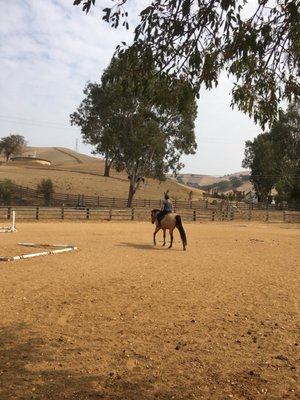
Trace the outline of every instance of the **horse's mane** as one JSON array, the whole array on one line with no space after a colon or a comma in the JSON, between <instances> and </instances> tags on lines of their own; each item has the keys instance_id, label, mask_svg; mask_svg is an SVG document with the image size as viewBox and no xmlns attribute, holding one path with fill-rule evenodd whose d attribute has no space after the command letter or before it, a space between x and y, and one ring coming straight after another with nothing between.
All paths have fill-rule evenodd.
<instances>
[{"instance_id":1,"label":"horse's mane","mask_svg":"<svg viewBox=\"0 0 300 400\"><path fill-rule=\"evenodd\" d=\"M153 208L152 213L160 212L160 209L154 209Z\"/></svg>"}]
</instances>

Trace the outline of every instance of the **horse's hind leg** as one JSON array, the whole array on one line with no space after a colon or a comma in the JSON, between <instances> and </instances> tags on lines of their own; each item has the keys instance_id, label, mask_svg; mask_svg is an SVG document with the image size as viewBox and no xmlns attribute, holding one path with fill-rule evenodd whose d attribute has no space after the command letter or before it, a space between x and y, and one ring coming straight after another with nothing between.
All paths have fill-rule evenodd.
<instances>
[{"instance_id":1,"label":"horse's hind leg","mask_svg":"<svg viewBox=\"0 0 300 400\"><path fill-rule=\"evenodd\" d=\"M168 248L170 248L168 249L172 248L173 240L173 230L168 231L170 232L170 237L171 241L170 239L170 244Z\"/></svg>"},{"instance_id":2,"label":"horse's hind leg","mask_svg":"<svg viewBox=\"0 0 300 400\"><path fill-rule=\"evenodd\" d=\"M153 234L153 244L156 245L156 236L157 232L161 229L157 227L156 228Z\"/></svg>"},{"instance_id":3,"label":"horse's hind leg","mask_svg":"<svg viewBox=\"0 0 300 400\"><path fill-rule=\"evenodd\" d=\"M161 246L165 246L166 242L166 231L167 230L163 229L163 245Z\"/></svg>"}]
</instances>

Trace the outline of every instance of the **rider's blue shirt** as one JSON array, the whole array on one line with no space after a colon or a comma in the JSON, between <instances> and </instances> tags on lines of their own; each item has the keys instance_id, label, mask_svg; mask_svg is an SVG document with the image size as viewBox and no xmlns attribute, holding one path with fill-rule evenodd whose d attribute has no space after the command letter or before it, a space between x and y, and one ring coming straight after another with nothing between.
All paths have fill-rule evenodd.
<instances>
[{"instance_id":1,"label":"rider's blue shirt","mask_svg":"<svg viewBox=\"0 0 300 400\"><path fill-rule=\"evenodd\" d=\"M172 203L169 201L163 201L163 210L168 212L172 212L173 208Z\"/></svg>"}]
</instances>

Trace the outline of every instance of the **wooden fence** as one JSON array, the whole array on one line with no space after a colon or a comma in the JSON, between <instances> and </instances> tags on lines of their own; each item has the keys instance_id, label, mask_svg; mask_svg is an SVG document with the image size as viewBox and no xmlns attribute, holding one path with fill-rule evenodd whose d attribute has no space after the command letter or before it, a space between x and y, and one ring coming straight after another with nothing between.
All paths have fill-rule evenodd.
<instances>
[{"instance_id":1,"label":"wooden fence","mask_svg":"<svg viewBox=\"0 0 300 400\"><path fill-rule=\"evenodd\" d=\"M51 197L50 207L62 207L69 208L82 206L85 208L111 208L120 209L127 208L127 199L123 198L115 198L100 196L88 196L83 194L53 193ZM209 198L210 199L202 199L194 201L172 199L175 208L186 209L224 210L245 212L247 213L252 210L260 210L265 209L266 205L261 203L256 204L243 202L227 202ZM0 195L0 205L5 206L9 205L14 206L33 206L42 207L46 206L43 195L36 190L26 187L16 185L15 193L11 197L7 203ZM161 200L140 199L133 198L132 208L161 208ZM268 210L277 210L278 205L268 205Z\"/></svg>"},{"instance_id":2,"label":"wooden fence","mask_svg":"<svg viewBox=\"0 0 300 400\"><path fill-rule=\"evenodd\" d=\"M0 221L8 221L12 219L12 211L16 211L16 220L19 221L76 221L98 221L105 220L109 221L113 220L126 221L150 221L150 216L151 208L144 207L138 208L121 208L121 209L105 207L96 208L46 207L10 206L8 207L0 207ZM227 207L223 209L177 208L174 211L181 215L185 221L201 222L214 221L252 221L275 222L300 222L300 212L260 210L245 209L244 211L239 209L231 209Z\"/></svg>"},{"instance_id":3,"label":"wooden fence","mask_svg":"<svg viewBox=\"0 0 300 400\"><path fill-rule=\"evenodd\" d=\"M0 207L0 221L10 220L12 217L12 211L16 211L16 217L17 221L40 221L44 220L93 221L107 220L138 221L150 220L151 208L126 208L122 209L108 208L83 208L51 207L26 207ZM187 221L207 221L230 220L234 219L234 214L226 211L216 210L184 209L177 209L176 211Z\"/></svg>"},{"instance_id":4,"label":"wooden fence","mask_svg":"<svg viewBox=\"0 0 300 400\"><path fill-rule=\"evenodd\" d=\"M294 211L284 211L284 213L283 218L284 222L291 223L300 223L300 212Z\"/></svg>"}]
</instances>

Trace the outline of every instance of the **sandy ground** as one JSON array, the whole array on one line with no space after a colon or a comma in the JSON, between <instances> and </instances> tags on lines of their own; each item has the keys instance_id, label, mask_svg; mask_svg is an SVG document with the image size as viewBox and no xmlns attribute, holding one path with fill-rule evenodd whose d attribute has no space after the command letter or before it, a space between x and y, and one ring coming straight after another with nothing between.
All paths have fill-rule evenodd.
<instances>
[{"instance_id":1,"label":"sandy ground","mask_svg":"<svg viewBox=\"0 0 300 400\"><path fill-rule=\"evenodd\" d=\"M89 399L121 400L264 399L300 399L300 226L287 224L227 223L185 224L188 241L187 251L183 252L177 232L173 250L152 246L153 225L145 222L122 223L114 222L92 223L65 223L19 223L17 233L0 233L0 256L14 256L25 251L16 244L22 242L71 244L78 246L78 251L16 261L0 263L0 400Z\"/></svg>"}]
</instances>

